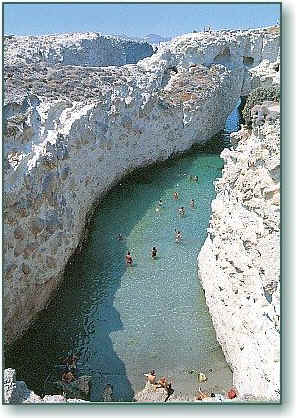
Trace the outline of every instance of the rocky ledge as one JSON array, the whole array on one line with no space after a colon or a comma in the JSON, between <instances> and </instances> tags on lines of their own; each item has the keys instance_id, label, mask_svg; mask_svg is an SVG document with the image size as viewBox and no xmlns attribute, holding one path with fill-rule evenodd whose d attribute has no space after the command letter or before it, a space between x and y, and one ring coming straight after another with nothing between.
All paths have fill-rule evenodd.
<instances>
[{"instance_id":1,"label":"rocky ledge","mask_svg":"<svg viewBox=\"0 0 296 418\"><path fill-rule=\"evenodd\" d=\"M227 360L233 371L234 384L240 393L251 396L258 400L273 401L278 402L280 398L280 133L279 104L267 102L253 108L253 126L251 131L244 127L238 132L231 135L233 150L225 149L221 155L225 162L222 178L217 181L215 186L217 194L216 198L212 203L212 214L207 238L198 258L198 275L205 291L206 300L217 336Z\"/></svg>"},{"instance_id":2,"label":"rocky ledge","mask_svg":"<svg viewBox=\"0 0 296 418\"><path fill-rule=\"evenodd\" d=\"M155 388L155 386L147 382L143 390L135 395L135 401L142 403L181 403L188 402L200 404L211 403L234 403L257 402L258 400L253 396L249 394L239 394L237 390L233 389L236 395L234 398L230 399L227 393L212 393L205 391L201 391L197 390L196 396L190 397L181 393L172 393L169 397L166 390L162 388Z\"/></svg>"},{"instance_id":3,"label":"rocky ledge","mask_svg":"<svg viewBox=\"0 0 296 418\"><path fill-rule=\"evenodd\" d=\"M118 67L96 67L89 59L78 65L68 65L66 60L51 61L46 54L38 59L24 48L24 43L14 39L9 39L4 56L3 159L3 218L5 239L3 245L4 264L3 275L3 310L5 343L10 344L26 330L39 312L46 306L50 297L61 281L66 264L82 242L88 220L104 193L124 176L136 168L156 162L188 149L195 143L203 143L224 128L225 120L234 108L240 96L248 93L252 88L253 72L265 60L277 64L279 55L279 28L266 28L258 30L187 34L177 38L162 47L153 55L138 62ZM58 35L50 48L50 56L58 56L61 47ZM38 36L32 42L34 48L43 42ZM272 67L268 70L276 77L277 69ZM22 57L27 55L35 58L28 62ZM81 44L77 41L77 55ZM71 40L70 50L75 49Z\"/></svg>"},{"instance_id":4,"label":"rocky ledge","mask_svg":"<svg viewBox=\"0 0 296 418\"><path fill-rule=\"evenodd\" d=\"M4 369L3 390L4 397L3 402L6 404L47 403L88 403L88 401L81 399L76 398L74 394L84 394L87 398L89 391L89 384L88 386L89 377L85 376L80 377L76 382L76 388L72 387L68 394L66 395L67 388L63 390L63 395L46 395L42 397L36 394L31 390L27 386L25 382L16 380L16 370L8 368L10 369Z\"/></svg>"},{"instance_id":5,"label":"rocky ledge","mask_svg":"<svg viewBox=\"0 0 296 418\"><path fill-rule=\"evenodd\" d=\"M76 403L89 403L89 401L78 398L77 395L86 395L82 398L88 397L89 389L88 381L90 377L84 376L79 378L74 389L67 390L64 386L63 394L47 395L41 397L28 388L25 382L16 380L16 372L12 369L6 369L4 372L4 385L3 389L4 395L3 403L8 404L37 404ZM142 403L181 403L185 402L208 403L226 403L243 402L255 399L249 396L237 396L233 399L229 399L226 393L222 394L216 394L212 397L209 393L203 392L198 392L198 394L203 393L202 398L197 396L191 398L181 393L173 393L169 395L167 391L163 388L156 388L156 386L147 382L143 390L136 394L132 401ZM113 402L112 389L112 385L106 385L103 396L103 402Z\"/></svg>"}]
</instances>

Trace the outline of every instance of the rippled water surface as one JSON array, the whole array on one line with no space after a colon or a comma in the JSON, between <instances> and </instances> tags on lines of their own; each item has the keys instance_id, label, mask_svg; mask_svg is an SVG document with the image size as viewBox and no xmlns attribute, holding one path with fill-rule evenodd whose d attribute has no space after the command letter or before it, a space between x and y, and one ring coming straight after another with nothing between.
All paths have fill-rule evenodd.
<instances>
[{"instance_id":1,"label":"rippled water surface","mask_svg":"<svg viewBox=\"0 0 296 418\"><path fill-rule=\"evenodd\" d=\"M222 162L217 154L191 152L181 158L145 169L129 178L109 192L100 205L91 228L88 245L81 256L77 257L67 269L65 281L53 301L33 327L12 349L7 355L6 366L16 368L18 380L24 379L29 387L41 394L46 391L45 378L52 379L51 372L69 350L79 353L79 373L92 375L91 401L100 401L102 390L107 383L113 384L115 400L131 400L134 393L143 388L145 371L155 369L158 376L164 375L170 378L177 393L181 391L191 397L197 388L195 376L187 372L193 369L205 371L209 377L209 389L220 391L231 385L232 377L216 338L200 283L196 277L197 255L205 240L210 214L210 207L214 194L213 181L221 175ZM126 267L124 257L129 249L134 260L134 267ZM184 242L177 244L174 238L174 229L182 231ZM151 259L151 249L154 245L158 248L158 256L156 260ZM176 209L183 205L187 213L182 218ZM198 183L190 181L190 175L199 175ZM126 238L122 242L115 239L119 232ZM189 201L195 198L195 209L190 208ZM175 201L172 194L179 191L179 200ZM163 206L158 210L159 199L163 200Z\"/></svg>"}]
</instances>

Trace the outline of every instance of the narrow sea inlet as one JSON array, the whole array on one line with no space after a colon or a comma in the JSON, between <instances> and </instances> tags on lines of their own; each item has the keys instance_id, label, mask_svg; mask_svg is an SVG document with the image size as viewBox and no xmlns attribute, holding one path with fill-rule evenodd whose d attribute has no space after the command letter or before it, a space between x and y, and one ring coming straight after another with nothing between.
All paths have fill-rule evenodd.
<instances>
[{"instance_id":1,"label":"narrow sea inlet","mask_svg":"<svg viewBox=\"0 0 296 418\"><path fill-rule=\"evenodd\" d=\"M215 195L213 182L220 176L223 163L217 153L207 153L193 150L183 156L140 171L128 177L109 192L99 206L91 227L88 244L81 255L74 259L65 274L65 280L48 308L40 314L39 319L25 336L15 344L7 354L5 367L15 368L18 372L18 380L24 380L30 388L39 394L43 394L52 389L49 383L57 377L56 368L70 351L79 354L78 368L80 375L92 375L91 401L101 401L103 388L108 383L113 385L114 401L131 401L134 393L142 389L145 383L144 373L155 368L158 377L165 376L172 381L175 394L181 393L184 399L192 399L198 388L195 375L189 372L196 370L202 371L208 376L207 389L216 392L223 391L232 385L232 375L218 343L205 300L202 288L197 278L197 255L205 240L211 211L211 202ZM135 264L128 268L125 263L125 255L129 249ZM181 244L175 242L175 230L181 231L183 236ZM158 247L157 259L153 260L151 256L152 246ZM185 216L181 216L177 210L182 205L185 209ZM174 201L173 194L179 192L179 199ZM190 207L191 198L195 200L195 208ZM116 239L119 233L125 238L121 241ZM198 182L193 181L190 177L198 175Z\"/></svg>"}]
</instances>

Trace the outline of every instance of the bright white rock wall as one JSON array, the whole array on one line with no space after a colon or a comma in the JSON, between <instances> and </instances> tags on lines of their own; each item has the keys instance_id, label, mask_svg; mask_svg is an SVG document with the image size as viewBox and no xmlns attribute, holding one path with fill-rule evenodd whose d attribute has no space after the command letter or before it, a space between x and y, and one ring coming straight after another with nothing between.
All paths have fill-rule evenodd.
<instances>
[{"instance_id":1,"label":"bright white rock wall","mask_svg":"<svg viewBox=\"0 0 296 418\"><path fill-rule=\"evenodd\" d=\"M233 371L234 383L240 394L249 395L251 399L270 401L279 401L280 397L280 207L280 127L278 106L273 106L275 120L266 120L264 124L253 128L252 133L244 129L232 135L234 150L225 149L221 155L225 163L222 178L217 181L215 186L217 193L216 199L212 202L212 214L207 239L198 256L198 275L205 290L206 301L210 311L218 340Z\"/></svg>"}]
</instances>

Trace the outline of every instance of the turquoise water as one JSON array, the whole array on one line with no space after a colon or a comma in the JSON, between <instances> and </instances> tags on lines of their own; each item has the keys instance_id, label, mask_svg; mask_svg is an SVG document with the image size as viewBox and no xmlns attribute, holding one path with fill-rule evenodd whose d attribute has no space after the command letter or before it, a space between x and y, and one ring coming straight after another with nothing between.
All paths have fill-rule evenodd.
<instances>
[{"instance_id":1,"label":"turquoise water","mask_svg":"<svg viewBox=\"0 0 296 418\"><path fill-rule=\"evenodd\" d=\"M196 377L189 370L200 370L208 375L207 389L220 392L232 385L232 376L216 338L201 286L197 278L197 255L205 240L211 211L211 202L215 195L213 181L221 176L222 161L217 154L192 151L179 158L140 171L127 178L108 193L99 206L92 224L87 248L68 265L63 284L47 309L41 313L39 319L27 333L6 354L5 367L16 368L18 380L25 380L28 386L40 394L48 393L51 389L44 381L49 382L57 377L55 368L70 350L79 353L78 369L80 374L92 375L91 401L100 401L102 391L107 383L113 384L115 401L130 401L135 393L143 388L145 381L143 373L155 368L158 377L165 375L172 381L176 394L180 392L191 400L197 390ZM125 253L130 250L135 264L131 267L125 266ZM175 228L183 233L183 241L177 245L175 241ZM151 249L154 245L158 248L157 260L151 259ZM177 209L184 205L186 213L184 217L180 216ZM199 175L198 183L190 181L189 175ZM122 242L116 239L118 232L126 238ZM179 200L175 201L172 194L179 191ZM190 207L190 199L195 199L195 209ZM158 210L159 199L163 200L163 206Z\"/></svg>"},{"instance_id":2,"label":"turquoise water","mask_svg":"<svg viewBox=\"0 0 296 418\"><path fill-rule=\"evenodd\" d=\"M210 205L214 195L213 181L221 174L222 162L216 154L191 153L181 159L168 161L160 166L143 170L140 175L132 177L113 189L101 203L92 226L88 245L81 256L74 261L67 272L65 282L47 311L42 313L42 317L14 350L12 365L18 369L18 379L23 378L29 385L40 393L40 384L46 377L47 373L69 349L80 354L79 365L80 373L92 375L93 379L91 400L99 400L105 383L113 383L115 399L130 400L134 391L142 389L144 381L143 373L153 368L161 375L167 376L173 380L175 389L190 394L196 390L195 376L188 374L188 370L226 369L230 385L231 377L216 339L202 289L197 279L196 268L197 255L205 239L210 215ZM134 260L133 267L126 267L124 257L129 249ZM182 231L183 241L179 245L175 241L175 229ZM158 248L157 260L151 259L151 249L154 245ZM189 180L189 175L199 175L198 184ZM184 205L186 212L184 217L180 216L177 209ZM124 235L124 242L116 239L118 232ZM195 209L190 208L189 201L195 198ZM179 200L175 201L172 194L179 191ZM163 200L163 207L157 211L159 199Z\"/></svg>"}]
</instances>

